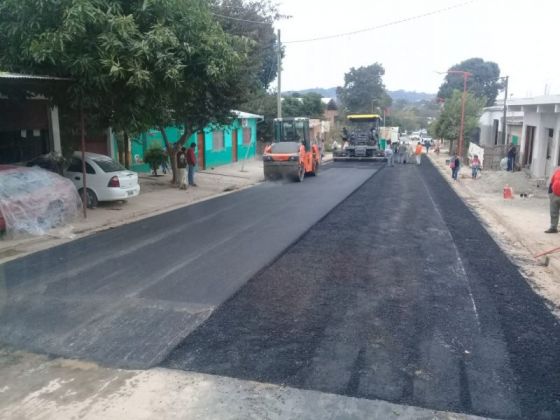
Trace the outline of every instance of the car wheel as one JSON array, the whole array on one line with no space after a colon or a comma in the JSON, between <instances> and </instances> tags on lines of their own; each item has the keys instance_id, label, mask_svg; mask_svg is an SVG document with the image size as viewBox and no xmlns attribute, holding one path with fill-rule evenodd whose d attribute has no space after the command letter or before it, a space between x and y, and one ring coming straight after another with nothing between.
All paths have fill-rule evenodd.
<instances>
[{"instance_id":1,"label":"car wheel","mask_svg":"<svg viewBox=\"0 0 560 420\"><path fill-rule=\"evenodd\" d=\"M97 207L98 203L98 199L96 195L92 190L88 188L86 191L86 195L87 203L86 202L87 208L88 208L92 209ZM83 189L80 189L79 192L80 198L84 199L83 198Z\"/></svg>"}]
</instances>

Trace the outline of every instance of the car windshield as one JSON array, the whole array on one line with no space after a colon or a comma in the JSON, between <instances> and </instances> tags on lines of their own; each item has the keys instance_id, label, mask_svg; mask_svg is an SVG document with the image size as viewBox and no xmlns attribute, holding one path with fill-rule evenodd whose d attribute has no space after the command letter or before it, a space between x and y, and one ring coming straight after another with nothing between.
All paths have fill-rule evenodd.
<instances>
[{"instance_id":1,"label":"car windshield","mask_svg":"<svg viewBox=\"0 0 560 420\"><path fill-rule=\"evenodd\" d=\"M93 159L92 159L103 171L107 173L112 172L123 171L127 169L124 166L117 162L111 159L105 159L95 158Z\"/></svg>"}]
</instances>

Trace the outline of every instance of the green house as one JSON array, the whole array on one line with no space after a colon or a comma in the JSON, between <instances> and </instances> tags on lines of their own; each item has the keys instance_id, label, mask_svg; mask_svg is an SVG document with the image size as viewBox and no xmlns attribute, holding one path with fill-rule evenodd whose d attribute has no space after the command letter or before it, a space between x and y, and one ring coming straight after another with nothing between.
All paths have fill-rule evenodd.
<instances>
[{"instance_id":1,"label":"green house","mask_svg":"<svg viewBox=\"0 0 560 420\"><path fill-rule=\"evenodd\" d=\"M205 169L228 164L254 157L256 152L257 130L257 123L263 120L263 116L239 111L231 111L234 117L229 125L209 125L200 132L193 134L185 144L186 148L193 142L197 145L196 150L198 165L197 169ZM131 169L137 172L151 172L150 168L143 160L144 153L152 144L159 144L163 147L164 143L160 130L152 129L132 139L131 144ZM171 143L177 142L182 133L182 127L167 127L165 130L168 138Z\"/></svg>"}]
</instances>

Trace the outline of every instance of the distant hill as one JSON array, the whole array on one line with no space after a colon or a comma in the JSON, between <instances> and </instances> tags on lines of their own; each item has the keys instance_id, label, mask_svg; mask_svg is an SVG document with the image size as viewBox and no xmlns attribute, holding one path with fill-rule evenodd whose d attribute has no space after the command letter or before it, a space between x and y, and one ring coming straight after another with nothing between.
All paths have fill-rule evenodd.
<instances>
[{"instance_id":1,"label":"distant hill","mask_svg":"<svg viewBox=\"0 0 560 420\"><path fill-rule=\"evenodd\" d=\"M425 100L433 100L436 95L428 93L411 91L399 90L394 91L388 91L389 95L391 96L394 101L399 100L405 100L408 102L417 102ZM296 92L303 94L311 92L318 93L323 97L332 98L336 98L336 87L329 88L315 88L305 89L297 91L293 91L285 92L285 94L290 94Z\"/></svg>"}]
</instances>

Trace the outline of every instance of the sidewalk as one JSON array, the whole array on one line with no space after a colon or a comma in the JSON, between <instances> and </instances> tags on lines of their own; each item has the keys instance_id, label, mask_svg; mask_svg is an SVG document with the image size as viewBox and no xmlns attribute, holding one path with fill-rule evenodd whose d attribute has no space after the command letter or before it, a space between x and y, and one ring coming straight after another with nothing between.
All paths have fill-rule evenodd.
<instances>
[{"instance_id":1,"label":"sidewalk","mask_svg":"<svg viewBox=\"0 0 560 420\"><path fill-rule=\"evenodd\" d=\"M443 150L438 156L432 152L428 156L468 206L478 215L489 232L500 245L521 268L534 290L548 300L557 316L560 316L560 253L550 254L548 268L539 264L545 259L535 259L534 256L548 250L560 246L560 234L544 234L550 222L547 188L538 186L536 182L523 172L489 171L482 171L479 178L474 181L471 177L471 168L466 166L461 168L458 181L454 183L451 177L451 171L446 162L450 158L447 150ZM513 199L503 199L503 188L507 185L513 188ZM520 197L521 193L527 194L527 198Z\"/></svg>"},{"instance_id":2,"label":"sidewalk","mask_svg":"<svg viewBox=\"0 0 560 420\"><path fill-rule=\"evenodd\" d=\"M30 237L0 240L0 264L19 257L64 243L103 230L108 229L195 203L252 186L264 180L261 158L257 158L200 171L195 174L195 181L199 187L191 187L186 190L179 190L171 185L171 174L154 177L149 174L139 174L139 180L141 187L140 195L130 199L126 202L114 202L100 203L96 209L88 209L86 220L82 217L71 225L63 228L53 230L47 235L40 237Z\"/></svg>"}]
</instances>

